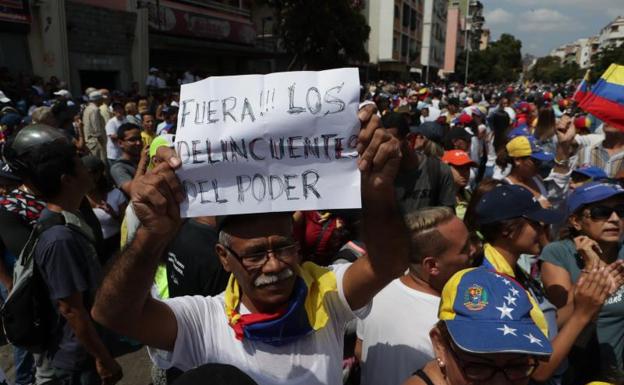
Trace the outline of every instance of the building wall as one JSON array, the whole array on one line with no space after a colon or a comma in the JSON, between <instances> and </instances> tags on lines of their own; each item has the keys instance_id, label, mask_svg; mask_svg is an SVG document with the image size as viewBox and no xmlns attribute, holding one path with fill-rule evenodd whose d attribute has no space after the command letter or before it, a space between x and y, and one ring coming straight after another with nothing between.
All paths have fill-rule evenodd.
<instances>
[{"instance_id":1,"label":"building wall","mask_svg":"<svg viewBox=\"0 0 624 385\"><path fill-rule=\"evenodd\" d=\"M618 47L624 44L624 16L618 16L618 17L602 29L599 36L599 41L600 49L603 49L609 46L614 46Z\"/></svg>"},{"instance_id":2,"label":"building wall","mask_svg":"<svg viewBox=\"0 0 624 385\"><path fill-rule=\"evenodd\" d=\"M370 63L377 65L380 71L402 72L405 76L410 69L415 69L420 66L423 22L422 17L424 0L372 0L367 2L363 12L371 29L367 47Z\"/></svg>"},{"instance_id":3,"label":"building wall","mask_svg":"<svg viewBox=\"0 0 624 385\"><path fill-rule=\"evenodd\" d=\"M127 88L133 79L131 55L135 33L137 14L123 10L99 7L83 2L68 1L66 5L67 33L72 90L76 95L89 86L122 89Z\"/></svg>"},{"instance_id":4,"label":"building wall","mask_svg":"<svg viewBox=\"0 0 624 385\"><path fill-rule=\"evenodd\" d=\"M591 63L591 55L592 57L591 47L589 43L589 39L579 39L576 43L579 47L577 51L576 62L580 68L585 69L590 67Z\"/></svg>"},{"instance_id":5,"label":"building wall","mask_svg":"<svg viewBox=\"0 0 624 385\"><path fill-rule=\"evenodd\" d=\"M455 72L455 66L459 45L464 46L460 42L462 38L461 27L461 15L459 7L449 7L447 15L447 23L446 36L445 49L444 72L447 73L451 73Z\"/></svg>"},{"instance_id":6,"label":"building wall","mask_svg":"<svg viewBox=\"0 0 624 385\"><path fill-rule=\"evenodd\" d=\"M369 7L370 11L368 19L371 30L369 42L369 54L371 62L376 63L380 61L388 61L393 60L393 35L394 13L394 6L393 2L386 0L372 0Z\"/></svg>"},{"instance_id":7,"label":"building wall","mask_svg":"<svg viewBox=\"0 0 624 385\"><path fill-rule=\"evenodd\" d=\"M106 8L115 10L124 11L128 10L128 8L130 1L128 0L104 0L106 1L100 0L70 0L73 2L100 8Z\"/></svg>"},{"instance_id":8,"label":"building wall","mask_svg":"<svg viewBox=\"0 0 624 385\"><path fill-rule=\"evenodd\" d=\"M479 50L485 50L489 46L490 38L490 30L488 29L483 29L482 32L480 41Z\"/></svg>"},{"instance_id":9,"label":"building wall","mask_svg":"<svg viewBox=\"0 0 624 385\"><path fill-rule=\"evenodd\" d=\"M447 0L425 0L424 4L423 21L422 47L421 54L421 65L439 68L444 67L444 53L446 41L445 37L446 33L447 15Z\"/></svg>"}]
</instances>

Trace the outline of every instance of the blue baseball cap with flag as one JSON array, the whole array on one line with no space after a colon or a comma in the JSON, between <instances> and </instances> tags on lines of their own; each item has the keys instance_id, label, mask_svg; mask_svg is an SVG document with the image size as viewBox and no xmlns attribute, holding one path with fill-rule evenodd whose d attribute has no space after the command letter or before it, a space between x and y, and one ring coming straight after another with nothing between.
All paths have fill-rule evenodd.
<instances>
[{"instance_id":1,"label":"blue baseball cap with flag","mask_svg":"<svg viewBox=\"0 0 624 385\"><path fill-rule=\"evenodd\" d=\"M585 205L604 200L615 196L624 194L624 188L617 184L604 182L595 181L583 185L577 188L571 193L566 202L570 214L574 213L580 208Z\"/></svg>"},{"instance_id":2,"label":"blue baseball cap with flag","mask_svg":"<svg viewBox=\"0 0 624 385\"><path fill-rule=\"evenodd\" d=\"M445 285L442 292L438 318L444 322L453 341L463 351L480 354L499 353L517 353L541 356L552 355L552 347L549 340L538 327L531 315L538 313L537 304L529 299L528 294L521 285L511 278L488 269L481 267L459 271Z\"/></svg>"}]
</instances>

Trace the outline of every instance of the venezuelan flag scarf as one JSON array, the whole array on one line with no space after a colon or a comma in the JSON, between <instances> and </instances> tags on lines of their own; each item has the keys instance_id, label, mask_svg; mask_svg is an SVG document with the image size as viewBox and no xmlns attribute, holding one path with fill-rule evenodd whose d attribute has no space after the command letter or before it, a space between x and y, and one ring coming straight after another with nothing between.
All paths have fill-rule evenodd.
<instances>
[{"instance_id":1,"label":"venezuelan flag scarf","mask_svg":"<svg viewBox=\"0 0 624 385\"><path fill-rule=\"evenodd\" d=\"M318 266L310 262L306 262L300 268L291 299L283 308L273 314L257 313L241 315L238 310L240 305L241 294L239 285L232 274L225 291L225 307L228 324L233 328L237 339L263 342L275 346L280 346L290 343L325 327L329 319L324 303L324 298L327 293L337 291L336 275L329 269Z\"/></svg>"},{"instance_id":2,"label":"venezuelan flag scarf","mask_svg":"<svg viewBox=\"0 0 624 385\"><path fill-rule=\"evenodd\" d=\"M517 278L514 269L507 261L503 255L494 247L490 243L485 243L484 248L484 258L481 266L507 276L517 281ZM541 331L548 337L548 325L543 313L540 309L538 303L535 298L535 293L532 293L526 286L519 282L525 289L532 305L532 309L530 312L531 317ZM531 279L527 273L525 279ZM520 273L524 273L521 270Z\"/></svg>"}]
</instances>

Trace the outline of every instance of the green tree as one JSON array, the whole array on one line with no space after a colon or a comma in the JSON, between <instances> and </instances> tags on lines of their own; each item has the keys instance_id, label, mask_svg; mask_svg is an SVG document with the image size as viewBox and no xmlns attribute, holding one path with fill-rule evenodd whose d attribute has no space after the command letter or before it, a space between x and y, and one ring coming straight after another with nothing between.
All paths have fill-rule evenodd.
<instances>
[{"instance_id":1,"label":"green tree","mask_svg":"<svg viewBox=\"0 0 624 385\"><path fill-rule=\"evenodd\" d=\"M538 58L536 62L529 72L529 77L533 80L548 82L553 82L553 75L561 66L561 58L554 56L547 56L545 57Z\"/></svg>"},{"instance_id":2,"label":"green tree","mask_svg":"<svg viewBox=\"0 0 624 385\"><path fill-rule=\"evenodd\" d=\"M528 74L530 79L539 81L560 83L565 82L571 79L574 80L581 78L583 76L583 72L580 68L577 63L573 62L564 64L563 65L560 58L555 56L547 56L538 59Z\"/></svg>"},{"instance_id":3,"label":"green tree","mask_svg":"<svg viewBox=\"0 0 624 385\"><path fill-rule=\"evenodd\" d=\"M592 58L592 63L591 76L592 82L595 82L605 71L612 63L620 64L624 65L624 44L619 47L613 47L613 46L605 48L602 50Z\"/></svg>"},{"instance_id":4,"label":"green tree","mask_svg":"<svg viewBox=\"0 0 624 385\"><path fill-rule=\"evenodd\" d=\"M509 34L502 34L500 39L490 44L485 50L477 51L471 51L468 66L469 73L467 78L471 82L507 82L517 80L522 70L522 60L521 51L522 43L513 36ZM464 80L466 64L466 52L462 51L458 56L456 65L455 80L462 81Z\"/></svg>"},{"instance_id":5,"label":"green tree","mask_svg":"<svg viewBox=\"0 0 624 385\"><path fill-rule=\"evenodd\" d=\"M276 25L276 32L284 49L292 56L289 69L300 69L319 70L340 67L358 61L369 61L365 43L369 38L370 28L360 10L362 5L352 0L264 0L264 2L273 8L279 21Z\"/></svg>"}]
</instances>

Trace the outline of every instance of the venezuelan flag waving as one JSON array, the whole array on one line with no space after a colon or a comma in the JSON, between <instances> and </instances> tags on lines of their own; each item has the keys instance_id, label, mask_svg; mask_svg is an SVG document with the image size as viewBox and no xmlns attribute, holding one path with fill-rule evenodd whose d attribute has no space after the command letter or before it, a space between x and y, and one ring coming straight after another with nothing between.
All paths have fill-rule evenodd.
<instances>
[{"instance_id":1,"label":"venezuelan flag waving","mask_svg":"<svg viewBox=\"0 0 624 385\"><path fill-rule=\"evenodd\" d=\"M597 117L606 123L624 131L624 66L615 64L610 66L587 94L580 104L581 108Z\"/></svg>"},{"instance_id":2,"label":"venezuelan flag waving","mask_svg":"<svg viewBox=\"0 0 624 385\"><path fill-rule=\"evenodd\" d=\"M572 99L578 103L580 105L588 94L590 90L590 70L587 70L583 79L576 90L572 97Z\"/></svg>"}]
</instances>

